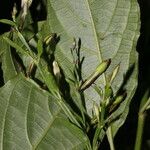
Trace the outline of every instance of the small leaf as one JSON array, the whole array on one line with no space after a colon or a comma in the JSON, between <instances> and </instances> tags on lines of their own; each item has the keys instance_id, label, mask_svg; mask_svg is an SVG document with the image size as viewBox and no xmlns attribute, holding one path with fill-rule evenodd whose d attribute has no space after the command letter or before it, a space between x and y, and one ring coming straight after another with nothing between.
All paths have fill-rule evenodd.
<instances>
[{"instance_id":1,"label":"small leaf","mask_svg":"<svg viewBox=\"0 0 150 150\"><path fill-rule=\"evenodd\" d=\"M10 20L6 19L0 19L0 22L6 24L7 24L14 27L15 25L16 27L16 23Z\"/></svg>"}]
</instances>

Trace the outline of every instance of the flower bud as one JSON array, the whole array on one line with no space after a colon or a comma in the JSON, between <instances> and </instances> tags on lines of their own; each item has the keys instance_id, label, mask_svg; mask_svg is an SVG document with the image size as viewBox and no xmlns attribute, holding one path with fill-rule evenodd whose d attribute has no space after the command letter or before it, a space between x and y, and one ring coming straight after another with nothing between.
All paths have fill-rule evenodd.
<instances>
[{"instance_id":1,"label":"flower bud","mask_svg":"<svg viewBox=\"0 0 150 150\"><path fill-rule=\"evenodd\" d=\"M113 105L118 105L119 104L126 98L127 94L126 92L121 95L117 96L114 102L113 101Z\"/></svg>"},{"instance_id":2,"label":"flower bud","mask_svg":"<svg viewBox=\"0 0 150 150\"><path fill-rule=\"evenodd\" d=\"M110 59L103 61L96 69L88 78L82 85L80 88L80 91L83 91L92 85L99 76L106 71L109 66L111 62L111 59Z\"/></svg>"},{"instance_id":3,"label":"flower bud","mask_svg":"<svg viewBox=\"0 0 150 150\"><path fill-rule=\"evenodd\" d=\"M127 93L125 91L123 94L116 97L116 98L110 107L110 111L108 112L111 112L117 108L119 106L124 99L125 101L126 96L127 98Z\"/></svg>"},{"instance_id":4,"label":"flower bud","mask_svg":"<svg viewBox=\"0 0 150 150\"><path fill-rule=\"evenodd\" d=\"M113 95L113 91L111 86L108 84L106 84L105 89L105 97L106 99L111 97Z\"/></svg>"},{"instance_id":5,"label":"flower bud","mask_svg":"<svg viewBox=\"0 0 150 150\"><path fill-rule=\"evenodd\" d=\"M49 45L50 43L54 38L55 36L56 38L56 33L53 33L49 35L44 38L44 41L46 45Z\"/></svg>"},{"instance_id":6,"label":"flower bud","mask_svg":"<svg viewBox=\"0 0 150 150\"><path fill-rule=\"evenodd\" d=\"M53 63L53 72L55 76L61 75L60 74L60 69L58 64L57 61L54 60Z\"/></svg>"}]
</instances>

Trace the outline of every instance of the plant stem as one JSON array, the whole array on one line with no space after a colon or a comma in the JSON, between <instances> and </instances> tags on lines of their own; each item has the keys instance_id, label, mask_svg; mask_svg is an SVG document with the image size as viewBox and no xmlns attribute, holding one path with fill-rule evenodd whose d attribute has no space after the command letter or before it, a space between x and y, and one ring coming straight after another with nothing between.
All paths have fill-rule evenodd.
<instances>
[{"instance_id":1,"label":"plant stem","mask_svg":"<svg viewBox=\"0 0 150 150\"><path fill-rule=\"evenodd\" d=\"M98 139L101 132L103 128L99 126L96 128L96 130L94 136L92 146L93 144L93 146L92 150L97 150L98 148L98 144L99 146L98 141Z\"/></svg>"},{"instance_id":2,"label":"plant stem","mask_svg":"<svg viewBox=\"0 0 150 150\"><path fill-rule=\"evenodd\" d=\"M146 114L144 111L143 113L139 113L138 119L138 123L137 132L135 145L134 150L141 150L142 140L144 126L145 122Z\"/></svg>"},{"instance_id":3,"label":"plant stem","mask_svg":"<svg viewBox=\"0 0 150 150\"><path fill-rule=\"evenodd\" d=\"M112 130L111 126L109 127L108 128L107 133L107 137L109 142L110 148L111 150L115 150L114 142L113 141Z\"/></svg>"},{"instance_id":4,"label":"plant stem","mask_svg":"<svg viewBox=\"0 0 150 150\"><path fill-rule=\"evenodd\" d=\"M105 103L104 100L101 104L101 108L100 119L100 123L99 121L94 135L93 141L92 145L93 143L93 150L97 150L99 145L98 142L99 136L102 130L105 123L104 120L105 122L105 112L106 110L105 109L106 105L105 107Z\"/></svg>"},{"instance_id":5,"label":"plant stem","mask_svg":"<svg viewBox=\"0 0 150 150\"><path fill-rule=\"evenodd\" d=\"M143 132L145 123L146 113L147 106L149 105L149 98L148 100L149 94L149 90L146 90L146 91L143 96L141 101L139 111L138 118L138 122L136 139L135 143L134 150L141 150L142 140Z\"/></svg>"},{"instance_id":6,"label":"plant stem","mask_svg":"<svg viewBox=\"0 0 150 150\"><path fill-rule=\"evenodd\" d=\"M68 117L71 121L79 127L80 127L80 125L72 113L66 105L64 101L59 92L59 89L53 76L52 73L47 70L45 66L42 65L42 63L37 63L36 61L37 65L37 66L41 75L43 78L43 79L49 90L57 99L57 101L60 106L64 112ZM44 64L44 61L43 62Z\"/></svg>"}]
</instances>

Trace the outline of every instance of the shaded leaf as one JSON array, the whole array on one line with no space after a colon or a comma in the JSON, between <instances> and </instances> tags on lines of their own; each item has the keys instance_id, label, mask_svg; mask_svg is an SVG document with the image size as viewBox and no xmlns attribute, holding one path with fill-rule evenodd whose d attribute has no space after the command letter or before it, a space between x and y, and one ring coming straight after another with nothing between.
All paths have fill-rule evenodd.
<instances>
[{"instance_id":1,"label":"shaded leaf","mask_svg":"<svg viewBox=\"0 0 150 150\"><path fill-rule=\"evenodd\" d=\"M8 44L3 54L2 60L2 64L3 76L5 84L8 80L9 80L15 77L17 74L16 68L15 68L11 52L10 46Z\"/></svg>"},{"instance_id":2,"label":"shaded leaf","mask_svg":"<svg viewBox=\"0 0 150 150\"><path fill-rule=\"evenodd\" d=\"M2 63L3 77L5 83L9 80L15 77L17 74L14 64L11 52L10 44L9 46L8 44L3 38L3 36L0 36L0 47L1 45L0 50L0 55L3 54L1 58ZM7 37L10 37L10 32L3 34Z\"/></svg>"},{"instance_id":3,"label":"shaded leaf","mask_svg":"<svg viewBox=\"0 0 150 150\"><path fill-rule=\"evenodd\" d=\"M19 45L8 38L7 37L3 37L3 38L8 44L14 48L19 52L25 55L28 55L28 52L25 50Z\"/></svg>"},{"instance_id":4,"label":"shaded leaf","mask_svg":"<svg viewBox=\"0 0 150 150\"><path fill-rule=\"evenodd\" d=\"M21 75L6 83L4 87L0 89L0 111L1 109L0 118L0 149L11 150L15 149L18 150L22 149L27 150L31 150L35 149L40 150L54 150L65 149L63 150L70 149L80 149L82 150L86 148L87 143L87 139L83 132L78 128L69 122L68 120L56 102L56 99L38 87L33 81L23 77Z\"/></svg>"}]
</instances>

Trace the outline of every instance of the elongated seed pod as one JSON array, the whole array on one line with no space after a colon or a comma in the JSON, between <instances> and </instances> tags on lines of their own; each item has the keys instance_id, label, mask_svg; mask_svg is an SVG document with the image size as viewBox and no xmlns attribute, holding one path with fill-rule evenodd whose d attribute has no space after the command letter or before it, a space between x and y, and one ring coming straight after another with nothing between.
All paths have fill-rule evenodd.
<instances>
[{"instance_id":1,"label":"elongated seed pod","mask_svg":"<svg viewBox=\"0 0 150 150\"><path fill-rule=\"evenodd\" d=\"M44 40L45 44L48 45L49 45L50 42L57 36L56 33L51 33L51 34L45 37Z\"/></svg>"},{"instance_id":2,"label":"elongated seed pod","mask_svg":"<svg viewBox=\"0 0 150 150\"><path fill-rule=\"evenodd\" d=\"M79 91L83 91L92 85L99 76L106 71L109 66L111 62L111 59L110 59L103 61L96 69L88 78L81 86L79 90Z\"/></svg>"},{"instance_id":3,"label":"elongated seed pod","mask_svg":"<svg viewBox=\"0 0 150 150\"><path fill-rule=\"evenodd\" d=\"M111 112L115 110L116 110L116 109L121 103L122 102L124 101L127 96L127 93L125 92L121 95L117 96L110 108L109 112Z\"/></svg>"},{"instance_id":4,"label":"elongated seed pod","mask_svg":"<svg viewBox=\"0 0 150 150\"><path fill-rule=\"evenodd\" d=\"M112 87L108 84L106 84L105 89L105 99L112 97L113 93Z\"/></svg>"}]
</instances>

